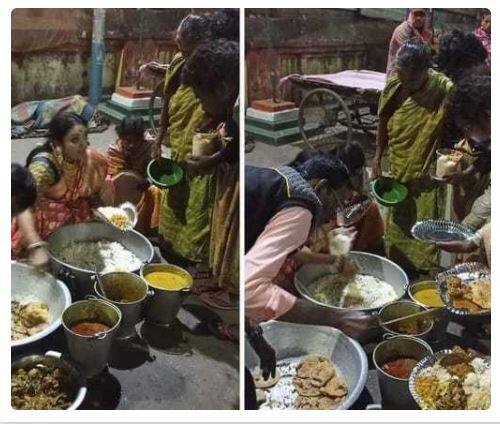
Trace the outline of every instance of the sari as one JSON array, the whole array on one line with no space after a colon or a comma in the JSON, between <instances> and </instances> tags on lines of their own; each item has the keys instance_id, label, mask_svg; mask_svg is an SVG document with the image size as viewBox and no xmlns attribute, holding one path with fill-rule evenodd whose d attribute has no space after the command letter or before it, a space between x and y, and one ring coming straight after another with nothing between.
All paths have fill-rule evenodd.
<instances>
[{"instance_id":1,"label":"sari","mask_svg":"<svg viewBox=\"0 0 500 424\"><path fill-rule=\"evenodd\" d=\"M408 196L403 202L389 209L386 216L386 252L388 257L409 270L418 270L426 272L437 268L439 263L439 251L435 245L422 243L412 237L411 229L415 222L425 219L438 219L444 217L444 196L443 187L430 179L428 175L431 165L434 161L436 151L439 146L444 113L443 102L453 83L445 75L429 69L427 84L416 93L405 99L388 121L389 151L390 171L393 177L408 187ZM402 84L396 75L389 79L380 99L379 108L379 115L384 112L384 108L397 93Z\"/></svg>"},{"instance_id":2,"label":"sari","mask_svg":"<svg viewBox=\"0 0 500 424\"><path fill-rule=\"evenodd\" d=\"M44 240L53 232L63 226L86 222L93 220L92 202L99 195L104 186L107 170L107 161L105 155L88 147L84 159L80 162L75 164L65 161L58 152L40 152L34 156L28 168L33 175L37 185L38 196L34 208L35 223L39 236ZM21 255L26 246L15 217L12 222L11 235L11 248L13 256L17 257Z\"/></svg>"},{"instance_id":3,"label":"sari","mask_svg":"<svg viewBox=\"0 0 500 424\"><path fill-rule=\"evenodd\" d=\"M185 172L184 178L179 184L163 191L160 210L159 231L164 246L174 254L193 262L204 262L208 260L209 254L210 219L213 202L213 174L198 174ZM192 150L192 142L195 131L207 118L199 100L191 87L181 85L170 99L168 111L168 133L172 160L181 163Z\"/></svg>"},{"instance_id":4,"label":"sari","mask_svg":"<svg viewBox=\"0 0 500 424\"><path fill-rule=\"evenodd\" d=\"M226 122L226 129L231 139L231 147L227 149L227 154L224 161L218 165L215 175L215 195L211 221L209 266L211 267L213 276L219 288L234 294L239 294L239 156L239 138L237 122L238 116L238 107L234 112L234 120Z\"/></svg>"},{"instance_id":5,"label":"sari","mask_svg":"<svg viewBox=\"0 0 500 424\"><path fill-rule=\"evenodd\" d=\"M115 143L110 146L107 153L108 159L108 176L107 180L113 185L113 192L116 193L117 189L114 185L115 177L121 175L125 172L133 172L137 177L137 181L145 178L147 166L152 157L152 151L153 143L149 141L144 140L142 145L132 152L128 152L124 147L122 142L119 138ZM140 232L144 234L149 234L154 229L158 228L159 216L159 208L161 200L161 190L154 185L150 185L144 189L136 205L138 216L138 220L135 228Z\"/></svg>"}]
</instances>

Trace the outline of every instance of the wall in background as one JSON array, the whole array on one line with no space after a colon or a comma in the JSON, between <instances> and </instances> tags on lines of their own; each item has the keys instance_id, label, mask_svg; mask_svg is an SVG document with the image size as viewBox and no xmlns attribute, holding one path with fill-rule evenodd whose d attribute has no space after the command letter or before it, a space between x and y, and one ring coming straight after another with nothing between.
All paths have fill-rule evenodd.
<instances>
[{"instance_id":1,"label":"wall in background","mask_svg":"<svg viewBox=\"0 0 500 424\"><path fill-rule=\"evenodd\" d=\"M92 9L15 9L12 13L11 100L13 106L24 101L59 98L77 94L86 95L88 91L88 78L92 30ZM114 91L116 77L122 51L124 51L124 59L122 85L130 85L135 82L139 61L158 60L168 63L177 50L175 43L175 31L180 21L192 9L106 9L106 52L104 65L103 86L104 93L110 94ZM145 80L146 85L153 87L156 80Z\"/></svg>"},{"instance_id":2,"label":"wall in background","mask_svg":"<svg viewBox=\"0 0 500 424\"><path fill-rule=\"evenodd\" d=\"M246 84L248 101L271 97L272 89L270 74L275 69L280 77L294 73L307 74L333 73L348 69L365 69L385 71L388 47L392 32L405 16L406 9L246 9L245 33L246 37ZM438 34L454 28L466 30L473 30L478 24L479 9L434 9L433 25Z\"/></svg>"}]
</instances>

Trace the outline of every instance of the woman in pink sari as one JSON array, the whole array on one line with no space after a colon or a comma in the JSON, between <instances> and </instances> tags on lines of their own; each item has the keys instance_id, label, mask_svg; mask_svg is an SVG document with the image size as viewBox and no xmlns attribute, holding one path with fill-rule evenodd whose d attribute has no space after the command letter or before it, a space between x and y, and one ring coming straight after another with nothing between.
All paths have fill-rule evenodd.
<instances>
[{"instance_id":1,"label":"woman in pink sari","mask_svg":"<svg viewBox=\"0 0 500 424\"><path fill-rule=\"evenodd\" d=\"M33 209L12 220L11 237L12 257L19 257L31 252L35 249L45 249L44 240L53 232L61 226L90 221L93 217L92 206L96 204L104 185L107 169L106 156L88 146L87 133L87 124L79 115L63 112L55 116L49 126L49 138L44 145L36 148L29 154L26 165L36 181L37 191L37 200ZM19 228L29 228L38 235L38 241L28 245Z\"/></svg>"},{"instance_id":2,"label":"woman in pink sari","mask_svg":"<svg viewBox=\"0 0 500 424\"><path fill-rule=\"evenodd\" d=\"M480 27L474 31L475 36L478 38L488 54L488 57L486 61L488 67L491 67L491 13L487 8L483 13Z\"/></svg>"}]
</instances>

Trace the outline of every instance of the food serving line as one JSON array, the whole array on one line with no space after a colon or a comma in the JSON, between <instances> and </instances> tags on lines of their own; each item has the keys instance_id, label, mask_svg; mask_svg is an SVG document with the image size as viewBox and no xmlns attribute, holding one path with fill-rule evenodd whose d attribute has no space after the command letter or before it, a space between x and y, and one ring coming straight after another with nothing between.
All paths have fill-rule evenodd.
<instances>
[{"instance_id":1,"label":"food serving line","mask_svg":"<svg viewBox=\"0 0 500 424\"><path fill-rule=\"evenodd\" d=\"M12 370L16 377L13 388L18 409L31 404L23 400L23 392L40 374L48 373L42 384L51 384L50 373L60 373L64 394L64 401L57 405L46 399L39 399L39 405L52 405L51 409L229 409L238 407L238 347L233 344L208 337L196 315L180 308L185 304L192 304L185 309L200 307L193 298L189 298L193 281L191 275L181 268L165 263L151 263L155 258L154 248L146 238L132 230L124 231L103 221L61 227L48 238L52 274L37 272L26 264L12 262L12 299L22 303L30 302L48 309L49 318L44 329L12 342ZM78 243L89 250L102 240L119 245L140 261L129 263L129 270L98 274L97 265L81 268L83 250L74 250L71 262L63 260L63 251ZM160 276L168 273L170 287L150 283L151 275ZM234 389L217 392L208 388L217 386ZM37 311L28 319L35 319L41 312ZM106 264L104 259L99 268Z\"/></svg>"},{"instance_id":2,"label":"food serving line","mask_svg":"<svg viewBox=\"0 0 500 424\"><path fill-rule=\"evenodd\" d=\"M339 331L328 327L303 325L272 321L263 325L264 335L276 351L279 371L284 372L283 381L294 381L296 374L287 364L318 356L331 361L338 377L345 381L346 393L341 402L331 409L448 409L457 406L444 395L445 402L435 404L420 396L432 379L432 372L444 372L457 384L462 384L467 395L460 391L462 404L483 410L489 399L489 357L491 349L490 335L480 335L479 327L490 322L490 308L473 312L454 306L449 291L449 282L454 279L465 287L483 279L489 279L489 270L482 265L473 263L460 264L437 275L435 280L409 282L407 275L397 264L383 257L363 252L351 252L350 257L360 266L359 274L369 275L387 283L394 289L396 299L375 308L353 308L378 315L381 331L377 340L362 346ZM340 308L318 297L315 291L321 278L339 273L330 266L305 265L296 273L295 286L300 296L314 303L333 309ZM467 236L468 230L457 225L440 221L423 221L414 225L414 236L428 242L445 239L459 239ZM262 407L266 409L285 409L297 407L292 399L311 395L298 387L278 381L278 385L265 389ZM408 320L395 324L383 324L401 317L425 312L428 318L408 327ZM258 357L247 342L244 364L251 370L258 370ZM455 376L457 367L467 370ZM457 345L465 350L452 350ZM448 380L440 386L451 384ZM436 295L429 298L430 291ZM442 306L435 304L437 299Z\"/></svg>"}]
</instances>

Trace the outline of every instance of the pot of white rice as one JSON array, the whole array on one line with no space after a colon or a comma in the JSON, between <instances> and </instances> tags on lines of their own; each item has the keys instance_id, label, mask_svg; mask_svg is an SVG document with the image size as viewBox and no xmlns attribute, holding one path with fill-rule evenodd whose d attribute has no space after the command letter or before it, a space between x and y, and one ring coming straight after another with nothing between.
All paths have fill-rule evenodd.
<instances>
[{"instance_id":1,"label":"pot of white rice","mask_svg":"<svg viewBox=\"0 0 500 424\"><path fill-rule=\"evenodd\" d=\"M341 275L335 267L327 265L304 265L295 275L295 287L302 297L316 304L335 309L351 309L369 312L376 311L385 305L400 299L405 295L409 282L408 278L403 269L393 262L383 257L369 253L352 251L348 257L356 262L360 268L359 272L354 276L348 277Z\"/></svg>"},{"instance_id":2,"label":"pot of white rice","mask_svg":"<svg viewBox=\"0 0 500 424\"><path fill-rule=\"evenodd\" d=\"M51 258L51 266L53 274L66 283L70 289L74 299L82 299L89 294L93 294L93 284L92 278L96 270L102 274L113 272L127 272L138 273L142 265L152 261L154 254L153 246L144 236L135 231L122 231L106 223L93 222L72 225L61 227L48 237L49 251Z\"/></svg>"}]
</instances>

